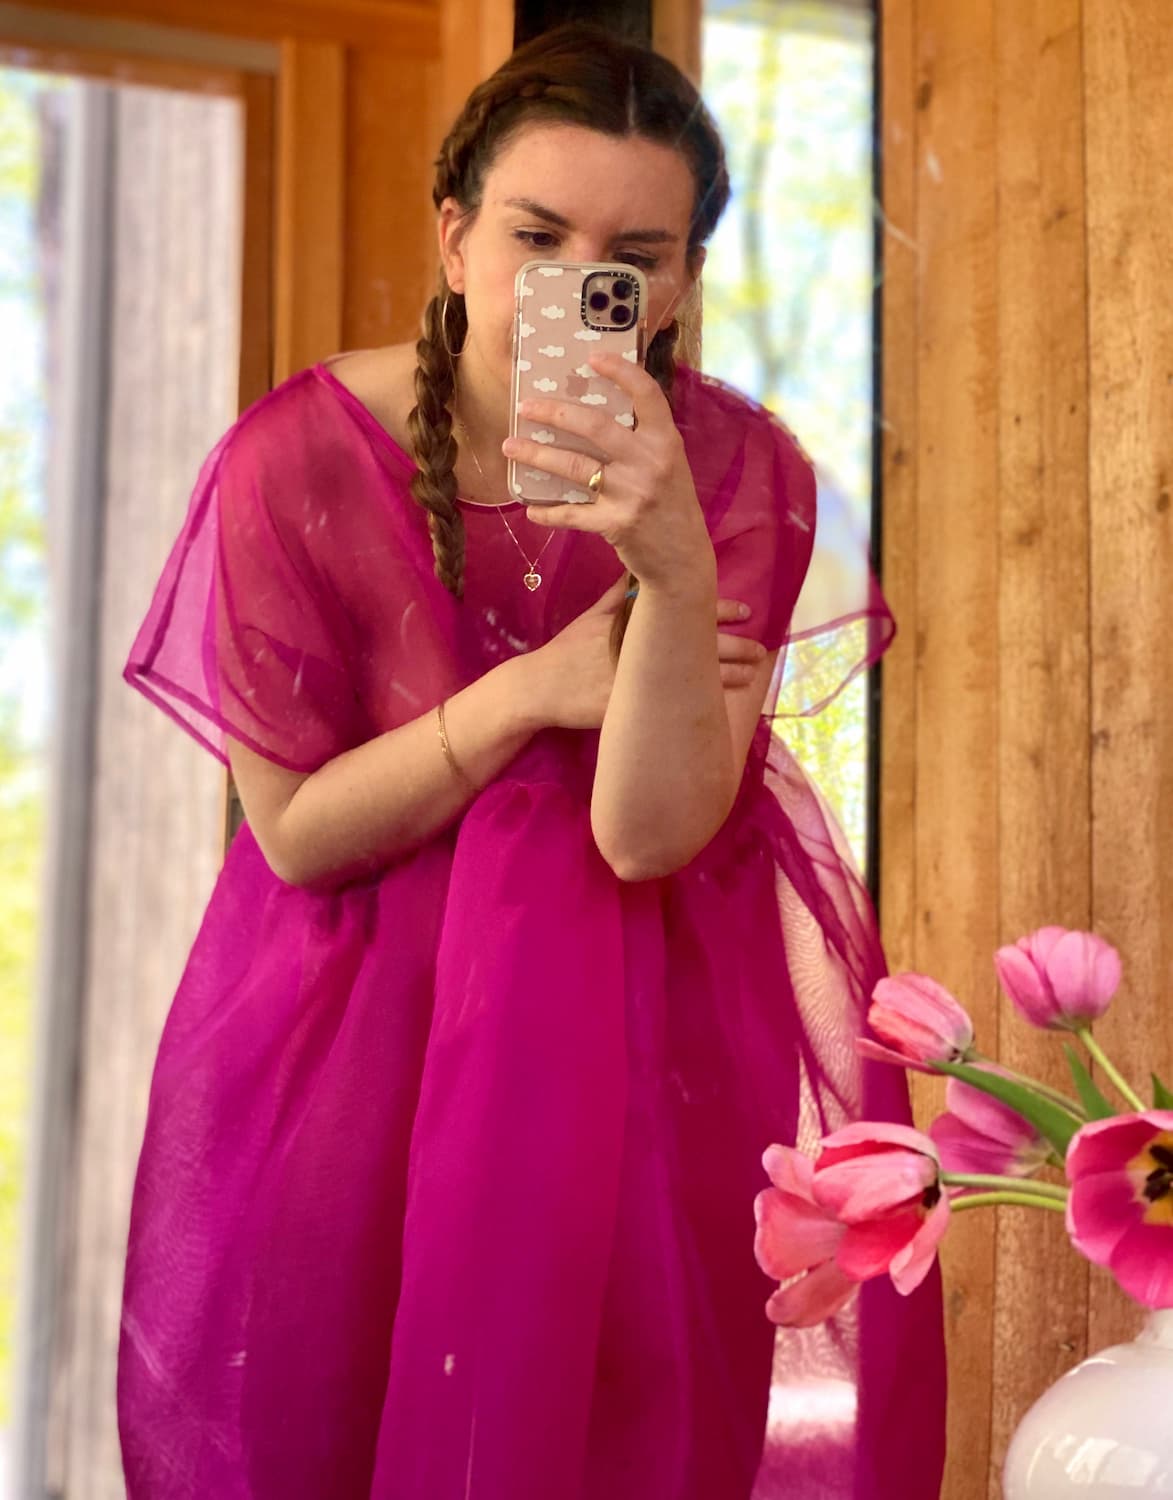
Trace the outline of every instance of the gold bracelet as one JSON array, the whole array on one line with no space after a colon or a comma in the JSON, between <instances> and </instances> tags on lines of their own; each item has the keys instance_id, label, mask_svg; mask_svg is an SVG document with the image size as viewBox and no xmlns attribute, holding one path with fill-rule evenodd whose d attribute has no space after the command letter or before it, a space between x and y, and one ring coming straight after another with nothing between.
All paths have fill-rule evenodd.
<instances>
[{"instance_id":1,"label":"gold bracelet","mask_svg":"<svg viewBox=\"0 0 1173 1500\"><path fill-rule=\"evenodd\" d=\"M480 790L464 770L455 757L448 740L445 721L445 703L442 699L437 706L437 730L444 756L453 774L465 787L476 796Z\"/></svg>"}]
</instances>

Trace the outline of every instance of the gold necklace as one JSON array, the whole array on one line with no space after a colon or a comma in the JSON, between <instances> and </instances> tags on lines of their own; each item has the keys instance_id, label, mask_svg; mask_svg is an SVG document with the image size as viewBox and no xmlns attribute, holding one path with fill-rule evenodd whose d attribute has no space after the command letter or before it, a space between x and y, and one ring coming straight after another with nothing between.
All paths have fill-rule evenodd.
<instances>
[{"instance_id":1,"label":"gold necklace","mask_svg":"<svg viewBox=\"0 0 1173 1500\"><path fill-rule=\"evenodd\" d=\"M555 532L550 533L536 557L531 559L521 545L504 512L503 506L488 506L497 511L506 529L527 566L527 570L522 579L524 586L532 593L540 587L543 579L536 566L554 538ZM470 434L463 420L454 414L454 419L468 444L469 451L475 466L483 482L488 486L489 482L478 456Z\"/></svg>"}]
</instances>

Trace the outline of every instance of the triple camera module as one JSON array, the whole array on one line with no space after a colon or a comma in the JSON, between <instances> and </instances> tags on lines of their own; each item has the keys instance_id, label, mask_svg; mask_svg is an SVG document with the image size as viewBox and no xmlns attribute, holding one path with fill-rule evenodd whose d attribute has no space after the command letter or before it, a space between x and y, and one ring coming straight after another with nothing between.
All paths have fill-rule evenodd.
<instances>
[{"instance_id":1,"label":"triple camera module","mask_svg":"<svg viewBox=\"0 0 1173 1500\"><path fill-rule=\"evenodd\" d=\"M603 331L630 327L638 318L638 284L633 276L611 271L597 271L589 274L584 280L582 300L582 319L587 328Z\"/></svg>"}]
</instances>

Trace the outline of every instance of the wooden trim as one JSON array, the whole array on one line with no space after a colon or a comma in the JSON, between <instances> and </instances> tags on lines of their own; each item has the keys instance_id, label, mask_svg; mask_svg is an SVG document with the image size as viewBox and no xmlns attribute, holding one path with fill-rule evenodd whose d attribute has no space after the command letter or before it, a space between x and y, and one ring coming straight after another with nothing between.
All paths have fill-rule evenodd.
<instances>
[{"instance_id":1,"label":"wooden trim","mask_svg":"<svg viewBox=\"0 0 1173 1500\"><path fill-rule=\"evenodd\" d=\"M64 75L117 85L126 84L238 98L243 92L246 75L230 70L221 70L202 65L188 65L157 59L114 55L96 51L11 44L0 38L0 66Z\"/></svg>"},{"instance_id":2,"label":"wooden trim","mask_svg":"<svg viewBox=\"0 0 1173 1500\"><path fill-rule=\"evenodd\" d=\"M654 49L672 61L699 87L702 74L702 0L653 0L652 43Z\"/></svg>"},{"instance_id":3,"label":"wooden trim","mask_svg":"<svg viewBox=\"0 0 1173 1500\"><path fill-rule=\"evenodd\" d=\"M106 79L112 82L138 83L205 93L239 94L242 73L277 73L279 49L271 42L228 38L163 25L120 21L105 15L90 17L40 5L0 3L0 56L6 64Z\"/></svg>"},{"instance_id":4,"label":"wooden trim","mask_svg":"<svg viewBox=\"0 0 1173 1500\"><path fill-rule=\"evenodd\" d=\"M278 383L294 372L342 348L345 193L346 58L342 47L326 43L288 42L282 49L279 118L274 379Z\"/></svg>"},{"instance_id":5,"label":"wooden trim","mask_svg":"<svg viewBox=\"0 0 1173 1500\"><path fill-rule=\"evenodd\" d=\"M418 338L422 310L436 286L437 253L431 195L436 144L432 138L431 107L439 86L440 67L409 62L393 54L353 48L347 56L346 207L342 349L366 348Z\"/></svg>"},{"instance_id":6,"label":"wooden trim","mask_svg":"<svg viewBox=\"0 0 1173 1500\"><path fill-rule=\"evenodd\" d=\"M392 47L404 56L435 58L440 55L440 14L435 0L274 0L160 0L56 0L52 8L33 0L21 8L33 12L51 10L105 20L126 21L278 43L288 39Z\"/></svg>"},{"instance_id":7,"label":"wooden trim","mask_svg":"<svg viewBox=\"0 0 1173 1500\"><path fill-rule=\"evenodd\" d=\"M440 116L437 146L458 114L470 92L505 60L513 50L514 0L441 0L442 56L442 79L440 93Z\"/></svg>"},{"instance_id":8,"label":"wooden trim","mask_svg":"<svg viewBox=\"0 0 1173 1500\"><path fill-rule=\"evenodd\" d=\"M273 385L275 206L276 92L273 80L252 76L243 81L243 196L241 274L241 318L239 384L239 403L241 411L257 400Z\"/></svg>"}]
</instances>

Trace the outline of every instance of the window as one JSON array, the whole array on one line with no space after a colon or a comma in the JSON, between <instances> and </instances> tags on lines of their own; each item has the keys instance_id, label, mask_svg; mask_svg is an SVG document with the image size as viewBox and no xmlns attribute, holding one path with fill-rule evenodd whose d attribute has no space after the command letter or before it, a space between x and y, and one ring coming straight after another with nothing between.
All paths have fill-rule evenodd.
<instances>
[{"instance_id":1,"label":"window","mask_svg":"<svg viewBox=\"0 0 1173 1500\"><path fill-rule=\"evenodd\" d=\"M731 205L713 240L704 278L704 368L771 407L792 428L819 470L821 525L825 514L865 538L871 529L873 408L873 18L869 7L846 0L706 0L703 24L703 90L725 136L733 188ZM834 805L862 867L868 844L868 722L866 677L860 676L829 708L813 719L785 718L778 729Z\"/></svg>"}]
</instances>

